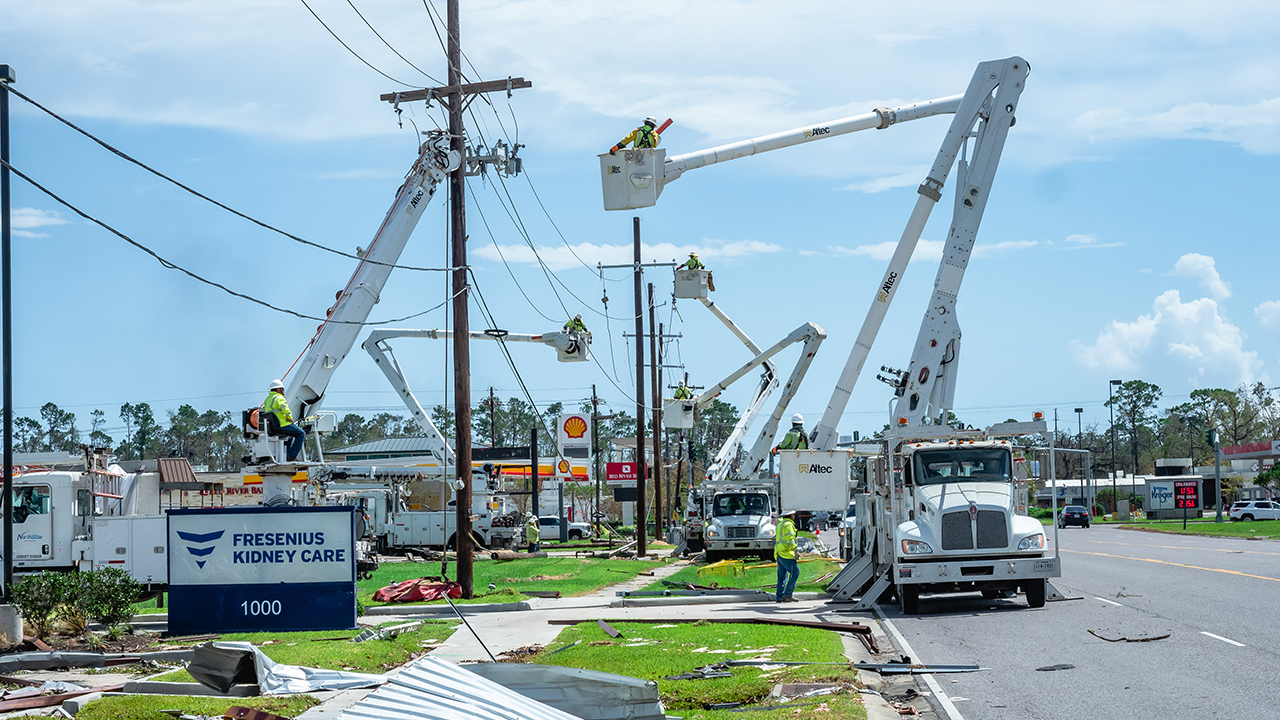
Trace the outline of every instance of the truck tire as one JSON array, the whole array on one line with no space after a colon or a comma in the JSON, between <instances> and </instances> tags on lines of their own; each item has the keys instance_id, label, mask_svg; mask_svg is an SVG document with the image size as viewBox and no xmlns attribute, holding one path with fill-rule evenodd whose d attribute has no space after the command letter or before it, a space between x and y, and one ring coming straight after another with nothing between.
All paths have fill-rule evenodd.
<instances>
[{"instance_id":1,"label":"truck tire","mask_svg":"<svg viewBox=\"0 0 1280 720\"><path fill-rule=\"evenodd\" d=\"M582 532L574 530L569 532L568 537L570 541L577 541L582 539Z\"/></svg>"},{"instance_id":2,"label":"truck tire","mask_svg":"<svg viewBox=\"0 0 1280 720\"><path fill-rule=\"evenodd\" d=\"M717 562L726 558L728 554L723 551L717 551L708 548L705 551L706 562L711 563Z\"/></svg>"},{"instance_id":3,"label":"truck tire","mask_svg":"<svg viewBox=\"0 0 1280 720\"><path fill-rule=\"evenodd\" d=\"M919 597L920 589L919 585L911 584L906 584L898 586L898 592L901 602L901 608L904 615L911 615L918 614L919 610Z\"/></svg>"},{"instance_id":4,"label":"truck tire","mask_svg":"<svg viewBox=\"0 0 1280 720\"><path fill-rule=\"evenodd\" d=\"M1030 608L1039 608L1044 607L1046 600L1046 588L1044 580L1035 580L1025 587L1025 594Z\"/></svg>"},{"instance_id":5,"label":"truck tire","mask_svg":"<svg viewBox=\"0 0 1280 720\"><path fill-rule=\"evenodd\" d=\"M1245 514L1240 517L1240 520L1243 521L1249 522L1254 520L1254 516L1251 514Z\"/></svg>"},{"instance_id":6,"label":"truck tire","mask_svg":"<svg viewBox=\"0 0 1280 720\"><path fill-rule=\"evenodd\" d=\"M689 538L686 543L689 553L694 554L701 552L704 548L704 543L701 537Z\"/></svg>"}]
</instances>

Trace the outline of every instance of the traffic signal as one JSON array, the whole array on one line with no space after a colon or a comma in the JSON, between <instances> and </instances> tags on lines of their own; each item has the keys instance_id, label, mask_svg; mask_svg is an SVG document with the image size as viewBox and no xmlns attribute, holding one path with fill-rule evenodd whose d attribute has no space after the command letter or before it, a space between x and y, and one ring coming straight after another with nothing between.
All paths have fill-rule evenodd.
<instances>
[{"instance_id":1,"label":"traffic signal","mask_svg":"<svg viewBox=\"0 0 1280 720\"><path fill-rule=\"evenodd\" d=\"M1206 440L1211 447L1216 448L1218 447L1218 434L1217 429L1207 429L1205 434Z\"/></svg>"}]
</instances>

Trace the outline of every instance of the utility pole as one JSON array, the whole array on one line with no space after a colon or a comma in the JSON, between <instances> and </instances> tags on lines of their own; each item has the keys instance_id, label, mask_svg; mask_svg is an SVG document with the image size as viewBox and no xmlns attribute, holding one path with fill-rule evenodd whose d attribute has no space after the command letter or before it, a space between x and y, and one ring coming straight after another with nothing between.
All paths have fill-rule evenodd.
<instances>
[{"instance_id":1,"label":"utility pole","mask_svg":"<svg viewBox=\"0 0 1280 720\"><path fill-rule=\"evenodd\" d=\"M531 429L531 443L530 447L531 467L531 471L530 475L531 481L530 492L531 490L531 512L534 518L534 522L540 524L540 496L539 473L538 431L536 426Z\"/></svg>"},{"instance_id":2,"label":"utility pole","mask_svg":"<svg viewBox=\"0 0 1280 720\"><path fill-rule=\"evenodd\" d=\"M1116 515L1116 520L1120 519L1118 511L1118 499L1117 478L1118 472L1116 462L1116 433L1114 419L1114 405L1112 399L1112 387L1121 385L1121 380L1111 380L1108 388L1109 392L1109 397L1108 404L1111 414L1111 436L1112 454L1111 463L1112 467L1113 501L1113 511Z\"/></svg>"},{"instance_id":3,"label":"utility pole","mask_svg":"<svg viewBox=\"0 0 1280 720\"><path fill-rule=\"evenodd\" d=\"M0 169L0 283L2 287L2 317L0 317L3 373L3 485L1 493L3 509L3 542L6 548L12 544L13 454L13 417L12 366L11 265L10 176L8 166L10 160L9 139L9 95L8 86L17 79L10 65L0 65L0 159L4 164ZM3 600L11 600L12 572L12 552L5 551L3 561Z\"/></svg>"},{"instance_id":4,"label":"utility pole","mask_svg":"<svg viewBox=\"0 0 1280 720\"><path fill-rule=\"evenodd\" d=\"M527 88L533 84L521 78L462 84L461 64L459 0L446 0L448 86L382 94L379 99L396 104L397 111L401 102L437 99L447 108L449 116L450 149L461 158L459 166L449 174L451 256L452 264L452 307L456 330L453 340L455 372L455 424L457 547L457 582L462 586L463 598L473 598L473 570L474 552L471 542L472 491L471 486L472 457L469 334L465 206L465 181L469 164L462 114L473 95Z\"/></svg>"},{"instance_id":5,"label":"utility pole","mask_svg":"<svg viewBox=\"0 0 1280 720\"><path fill-rule=\"evenodd\" d=\"M655 406L656 420L655 439L660 438L659 446L661 450L659 457L661 461L658 465L661 479L658 487L663 494L656 499L656 505L661 508L662 518L662 527L666 527L667 520L673 516L661 501L662 496L669 499L669 481L664 465L667 452L667 440L668 434L664 426L664 409L662 405L662 398L665 387L664 378L663 357L664 353L663 344L663 324L659 322L658 327L657 356L656 354L657 379L656 383L658 402ZM664 531L663 539L666 540Z\"/></svg>"},{"instance_id":6,"label":"utility pole","mask_svg":"<svg viewBox=\"0 0 1280 720\"><path fill-rule=\"evenodd\" d=\"M661 390L659 383L658 339L654 332L656 327L654 297L654 284L648 283L649 342L650 346L652 398L651 412L652 432L653 477L655 518L655 540L662 541L664 537L662 526L663 507L661 491L662 487L662 461L660 449L660 404Z\"/></svg>"},{"instance_id":7,"label":"utility pole","mask_svg":"<svg viewBox=\"0 0 1280 720\"><path fill-rule=\"evenodd\" d=\"M496 430L496 414L497 408L496 399L494 393L494 389L491 385L489 389L489 408L491 432L490 442L492 447L498 447L498 438Z\"/></svg>"},{"instance_id":8,"label":"utility pole","mask_svg":"<svg viewBox=\"0 0 1280 720\"><path fill-rule=\"evenodd\" d=\"M595 383L593 384L591 405L592 409L591 419L592 423L591 430L592 444L593 470L595 482L595 499L592 520L598 534L600 530L601 485L599 448L600 444L598 425L599 416L598 409L599 400L597 395Z\"/></svg>"},{"instance_id":9,"label":"utility pole","mask_svg":"<svg viewBox=\"0 0 1280 720\"><path fill-rule=\"evenodd\" d=\"M640 218L636 215L633 219L634 273L634 296L636 351L636 460L639 469L637 483L636 517L637 557L644 558L647 550L646 536L647 532L646 506L645 439L644 383L644 368L642 284Z\"/></svg>"}]
</instances>

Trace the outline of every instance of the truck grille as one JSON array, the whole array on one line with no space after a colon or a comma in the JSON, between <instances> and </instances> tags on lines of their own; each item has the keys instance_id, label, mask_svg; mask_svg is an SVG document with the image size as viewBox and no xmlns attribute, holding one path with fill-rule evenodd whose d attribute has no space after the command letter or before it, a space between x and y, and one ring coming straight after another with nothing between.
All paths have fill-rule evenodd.
<instances>
[{"instance_id":1,"label":"truck grille","mask_svg":"<svg viewBox=\"0 0 1280 720\"><path fill-rule=\"evenodd\" d=\"M945 513L942 519L942 550L973 550L973 542L970 517L968 511Z\"/></svg>"},{"instance_id":2,"label":"truck grille","mask_svg":"<svg viewBox=\"0 0 1280 720\"><path fill-rule=\"evenodd\" d=\"M981 549L1006 548L1008 544L1008 538L1005 513L1001 511L981 510L977 514L977 546Z\"/></svg>"},{"instance_id":3,"label":"truck grille","mask_svg":"<svg viewBox=\"0 0 1280 720\"><path fill-rule=\"evenodd\" d=\"M731 526L726 529L728 538L754 538L756 534L756 528L749 526Z\"/></svg>"}]
</instances>

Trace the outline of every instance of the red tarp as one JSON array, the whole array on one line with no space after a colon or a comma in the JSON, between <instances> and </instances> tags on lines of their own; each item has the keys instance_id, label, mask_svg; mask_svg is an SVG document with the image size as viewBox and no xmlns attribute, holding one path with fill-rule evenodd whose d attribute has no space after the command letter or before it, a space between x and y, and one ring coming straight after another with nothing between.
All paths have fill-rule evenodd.
<instances>
[{"instance_id":1,"label":"red tarp","mask_svg":"<svg viewBox=\"0 0 1280 720\"><path fill-rule=\"evenodd\" d=\"M460 598L462 594L461 584L437 578L423 578L406 580L396 584L384 587L375 592L373 600L379 602L410 602L440 600L447 594L450 598Z\"/></svg>"}]
</instances>

